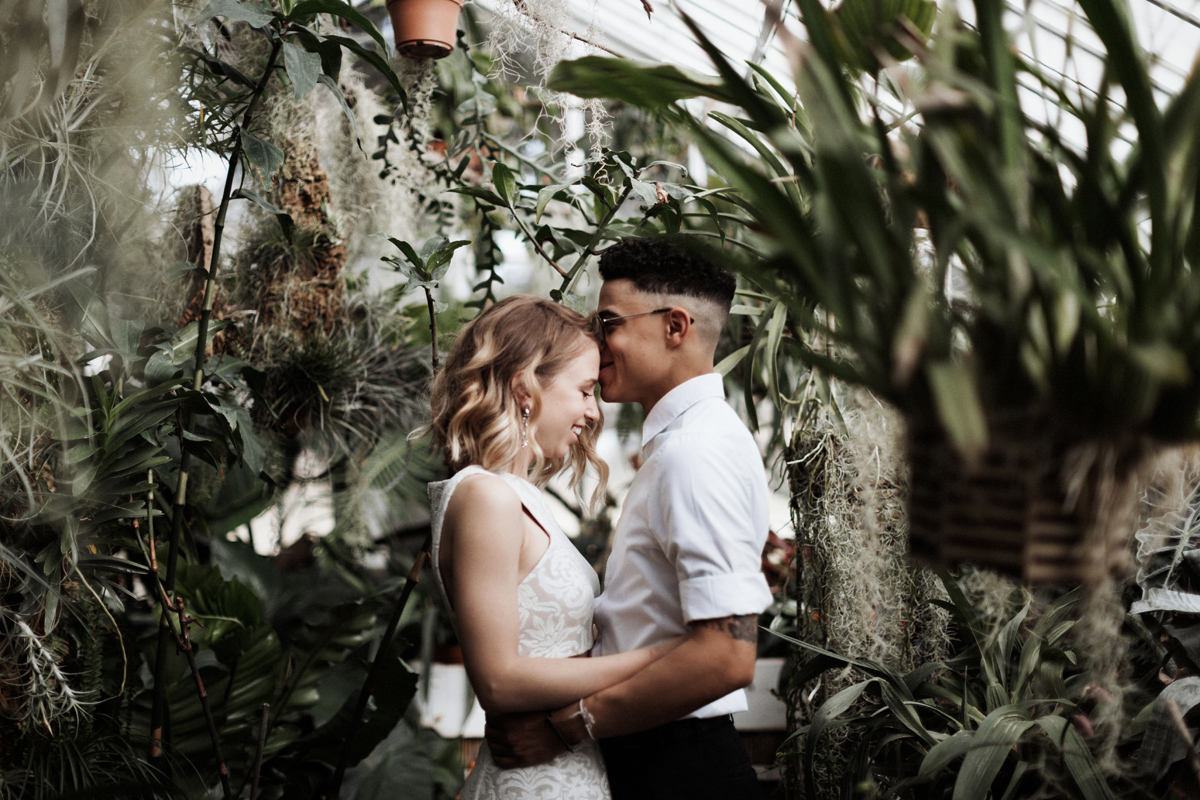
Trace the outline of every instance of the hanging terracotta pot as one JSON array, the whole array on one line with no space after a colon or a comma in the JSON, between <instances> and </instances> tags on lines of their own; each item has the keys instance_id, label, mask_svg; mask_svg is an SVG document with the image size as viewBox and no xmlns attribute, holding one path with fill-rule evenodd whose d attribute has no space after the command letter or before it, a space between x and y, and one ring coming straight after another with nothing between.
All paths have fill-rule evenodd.
<instances>
[{"instance_id":1,"label":"hanging terracotta pot","mask_svg":"<svg viewBox=\"0 0 1200 800\"><path fill-rule=\"evenodd\" d=\"M412 59L435 59L450 55L457 37L457 19L465 0L387 0L387 6L394 32L394 40L399 53Z\"/></svg>"}]
</instances>

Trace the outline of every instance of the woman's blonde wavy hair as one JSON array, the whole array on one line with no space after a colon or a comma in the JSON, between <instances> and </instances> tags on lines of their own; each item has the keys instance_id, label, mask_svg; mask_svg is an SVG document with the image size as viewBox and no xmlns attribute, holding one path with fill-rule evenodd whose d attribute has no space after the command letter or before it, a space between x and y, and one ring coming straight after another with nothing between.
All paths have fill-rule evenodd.
<instances>
[{"instance_id":1,"label":"woman's blonde wavy hair","mask_svg":"<svg viewBox=\"0 0 1200 800\"><path fill-rule=\"evenodd\" d=\"M590 502L593 510L604 495L608 474L607 465L596 455L595 444L603 423L602 417L584 429L566 458L548 458L535 440L542 404L541 391L591 342L600 343L594 321L561 305L533 296L514 296L501 301L482 312L463 328L432 388L430 429L448 464L454 472L474 463L488 470L507 470L521 452L521 405L513 390L514 376L530 395L528 445L532 456L528 479L539 487L569 465L571 472L571 488L576 490L589 464L595 469L599 482Z\"/></svg>"}]
</instances>

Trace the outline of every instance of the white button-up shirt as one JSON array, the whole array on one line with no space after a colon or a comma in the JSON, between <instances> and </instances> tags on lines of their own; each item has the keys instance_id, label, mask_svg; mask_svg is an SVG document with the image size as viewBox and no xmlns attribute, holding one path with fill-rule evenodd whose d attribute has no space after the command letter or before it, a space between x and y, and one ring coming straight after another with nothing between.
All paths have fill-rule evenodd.
<instances>
[{"instance_id":1,"label":"white button-up shirt","mask_svg":"<svg viewBox=\"0 0 1200 800\"><path fill-rule=\"evenodd\" d=\"M672 389L654 406L643 425L643 463L626 497L607 567L604 593L595 601L595 620L601 635L594 651L598 656L650 646L687 632L688 623L699 620L761 613L771 603L771 594L761 570L761 555L768 532L768 489L761 455L751 433L724 400L722 377L716 373L693 378ZM738 690L687 715L702 718L746 710L745 692Z\"/></svg>"}]
</instances>

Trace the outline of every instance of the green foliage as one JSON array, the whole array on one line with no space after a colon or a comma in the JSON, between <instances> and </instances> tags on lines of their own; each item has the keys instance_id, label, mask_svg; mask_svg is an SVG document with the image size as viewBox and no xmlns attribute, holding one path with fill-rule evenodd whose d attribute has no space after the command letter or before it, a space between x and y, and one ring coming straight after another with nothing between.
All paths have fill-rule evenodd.
<instances>
[{"instance_id":1,"label":"green foliage","mask_svg":"<svg viewBox=\"0 0 1200 800\"><path fill-rule=\"evenodd\" d=\"M0 88L0 203L13 223L0 238L0 591L0 779L13 798L115 793L127 797L198 796L218 784L214 744L196 686L202 682L234 784L250 776L262 703L271 704L264 796L290 796L289 785L327 778L348 725L347 708L366 672L358 662L378 636L378 612L388 604L359 570L331 560L285 579L260 557L223 551L223 536L271 503L274 487L265 473L273 447L250 411L263 409L263 376L235 357L237 328L212 314L226 213L231 200L241 196L275 213L290 240L292 220L251 188L280 172L284 152L257 127L257 102L280 84L294 102L322 83L356 124L337 83L344 52L378 69L403 102L399 82L380 53L330 27L328 14L358 27L384 51L384 38L360 12L338 0L267 5L217 0L200 13L198 36L174 27L179 10L164 4L102 4L94 14L71 2L46 15L38 4L17 3L16 15L0 23L0 42L24 72ZM394 324L351 303L340 360L358 368L321 408L356 438L341 457L365 460L384 431L409 426L415 378ZM230 159L228 179L217 213L211 264L154 259L141 225L150 208L143 194L164 137L175 147L185 137ZM388 682L354 739L353 759L365 757L397 725L413 694L415 678L393 652L385 658ZM177 327L144 321L172 313L153 305L164 277L179 293L201 287L199 314ZM199 673L171 646L153 647L166 591L179 599L193 622L182 632L178 617L168 614L164 631L192 638ZM231 32L263 41L271 54L250 65L229 57ZM393 452L370 473L401 484ZM140 71L127 67L146 52L144 97L130 89ZM166 755L151 755L152 728L164 725ZM151 722L152 695L163 691L163 720ZM169 111L181 129L155 128ZM204 562L221 559L242 581ZM179 32L199 48L173 48ZM187 64L186 81L171 69L181 57Z\"/></svg>"},{"instance_id":2,"label":"green foliage","mask_svg":"<svg viewBox=\"0 0 1200 800\"><path fill-rule=\"evenodd\" d=\"M839 42L840 58L845 65L874 74L883 68L912 58L914 46L919 48L930 37L937 12L937 4L928 0L879 0L864 2L851 0L840 4L832 14L831 27Z\"/></svg>"},{"instance_id":3,"label":"green foliage","mask_svg":"<svg viewBox=\"0 0 1200 800\"><path fill-rule=\"evenodd\" d=\"M1034 787L1050 787L1057 797L1112 798L1107 778L1099 769L1077 726L1088 724L1085 677L1076 667L1088 657L1073 639L1079 594L1070 592L1047 606L1036 606L1025 592L1015 591L1005 623L993 630L984 624L952 577L943 578L950 602L933 601L949 609L963 645L946 663L926 663L903 675L873 661L844 657L795 639L789 640L811 656L792 680L800 685L830 670L849 667L868 677L831 696L814 714L811 724L797 732L803 744L806 796L850 797L864 785L889 796L921 798L951 796L957 799L1023 796ZM813 776L823 734L847 725L860 742L850 763L844 765L841 785L819 793Z\"/></svg>"},{"instance_id":4,"label":"green foliage","mask_svg":"<svg viewBox=\"0 0 1200 800\"><path fill-rule=\"evenodd\" d=\"M1135 726L1144 736L1138 759L1138 774L1150 782L1170 785L1182 791L1193 782L1186 746L1179 735L1178 726L1169 705L1173 704L1184 720L1200 705L1200 627L1197 621L1200 603L1200 495L1194 491L1183 508L1151 523L1137 533L1137 584L1142 596L1131 604L1130 613L1146 628L1146 639L1155 643L1154 656L1163 665L1155 680L1167 683L1137 718Z\"/></svg>"},{"instance_id":5,"label":"green foliage","mask_svg":"<svg viewBox=\"0 0 1200 800\"><path fill-rule=\"evenodd\" d=\"M1061 80L1017 59L998 22L1001 4L980 0L978 35L947 20L931 48L913 39L906 47L920 56L920 77L900 86L880 82L921 113L919 129L892 118L880 98L859 92L847 78L841 29L813 1L800 4L811 44L794 97L758 69L746 79L694 28L743 119L712 115L758 152L757 161L676 105L667 109L734 188L746 222L765 232L740 269L787 309L790 330L806 332L789 343L788 353L847 382L863 385L910 414L934 410L957 445L972 452L988 441L990 420L1009 409L1046 408L1058 425L1088 436L1136 432L1170 440L1197 433L1200 284L1193 269L1198 165L1196 138L1200 78L1193 77L1161 113L1154 104L1146 63L1116 2L1097 0L1083 7L1108 50L1108 76L1094 100L1074 101ZM1024 114L1017 100L1017 74L1040 85L1090 132L1082 150ZM553 83L594 97L612 94L608 70L582 60L559 68ZM654 75L628 65L620 93L655 92ZM1124 123L1137 128L1139 145L1125 157L1112 148L1114 133ZM972 312L964 314L947 290L949 274L965 277ZM1124 109L1110 99L1117 90L1137 99ZM656 94L659 106L677 98L675 85ZM927 9L913 7L918 28L929 23ZM802 101L804 117L791 111Z\"/></svg>"},{"instance_id":6,"label":"green foliage","mask_svg":"<svg viewBox=\"0 0 1200 800\"><path fill-rule=\"evenodd\" d=\"M425 242L419 254L409 243L390 237L385 237L400 250L405 260L390 256L382 259L408 279L407 289L422 288L435 288L449 269L451 257L456 249L472 244L466 240L460 240L452 242L440 237L432 237Z\"/></svg>"},{"instance_id":7,"label":"green foliage","mask_svg":"<svg viewBox=\"0 0 1200 800\"><path fill-rule=\"evenodd\" d=\"M223 753L233 776L247 776L255 753L261 705L271 706L261 787L271 796L284 796L329 777L346 731L357 689L366 673L357 656L377 635L382 598L362 593L362 585L316 563L297 572L281 573L240 543L214 543L217 566L183 565L177 577L177 592L198 624L192 637L205 686L220 728ZM167 698L172 753L186 757L203 776L215 771L207 730L186 663L177 655L169 672L176 680ZM387 661L384 680L365 724L357 731L351 765L366 757L399 721L415 692L416 676L393 654ZM139 738L148 734L149 697L144 693L134 702L132 730ZM152 647L146 643L147 668L153 665Z\"/></svg>"},{"instance_id":8,"label":"green foliage","mask_svg":"<svg viewBox=\"0 0 1200 800\"><path fill-rule=\"evenodd\" d=\"M666 180L668 175L685 171L680 165L658 159L641 164L629 153L606 150L602 160L588 164L584 174L566 183L527 162L521 162L519 174L499 159L492 164L492 189L467 184L454 190L474 198L483 214L499 208L505 209L532 248L563 280L551 296L560 300L568 296L590 260L605 243L627 236L660 232L679 233L685 225L685 206L693 202L715 220L718 212L707 191ZM555 224L545 218L549 209L571 222ZM632 204L639 216L623 217L627 204Z\"/></svg>"}]
</instances>

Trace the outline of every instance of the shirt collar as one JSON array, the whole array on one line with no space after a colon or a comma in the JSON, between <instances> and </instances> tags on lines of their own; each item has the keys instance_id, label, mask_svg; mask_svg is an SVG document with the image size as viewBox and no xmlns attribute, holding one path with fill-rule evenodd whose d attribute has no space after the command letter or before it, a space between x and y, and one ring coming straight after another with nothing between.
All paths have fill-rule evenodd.
<instances>
[{"instance_id":1,"label":"shirt collar","mask_svg":"<svg viewBox=\"0 0 1200 800\"><path fill-rule=\"evenodd\" d=\"M675 387L662 397L647 416L644 422L642 432L642 446L644 447L682 413L700 401L711 399L724 399L723 377L718 373L710 373L690 379Z\"/></svg>"}]
</instances>

